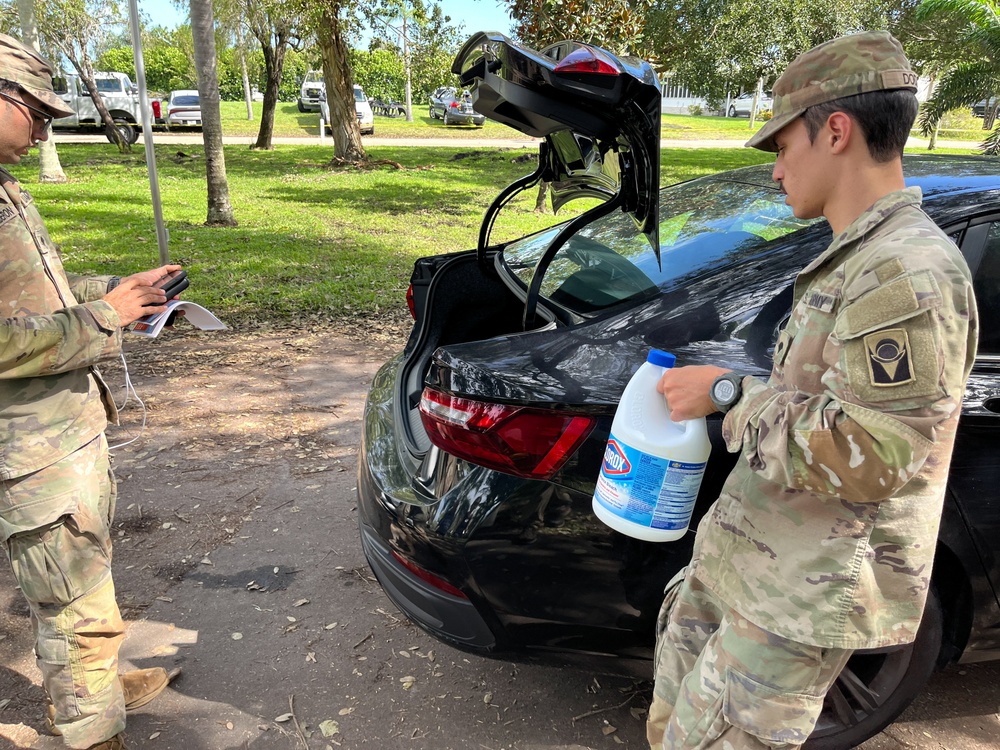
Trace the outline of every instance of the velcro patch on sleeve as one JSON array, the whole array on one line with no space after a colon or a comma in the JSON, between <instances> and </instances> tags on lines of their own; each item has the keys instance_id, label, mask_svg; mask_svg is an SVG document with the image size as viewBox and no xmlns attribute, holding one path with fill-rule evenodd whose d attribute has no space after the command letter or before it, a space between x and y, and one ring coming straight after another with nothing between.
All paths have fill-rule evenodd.
<instances>
[{"instance_id":1,"label":"velcro patch on sleeve","mask_svg":"<svg viewBox=\"0 0 1000 750\"><path fill-rule=\"evenodd\" d=\"M875 332L864 337L870 383L874 387L885 387L903 385L914 381L910 360L909 341L906 329L896 328Z\"/></svg>"},{"instance_id":2,"label":"velcro patch on sleeve","mask_svg":"<svg viewBox=\"0 0 1000 750\"><path fill-rule=\"evenodd\" d=\"M845 342L843 351L844 365L850 389L860 401L869 403L896 402L900 408L915 408L930 398L942 397L945 392L940 382L942 362L942 356L927 318L930 313L926 311L902 325L881 329Z\"/></svg>"}]
</instances>

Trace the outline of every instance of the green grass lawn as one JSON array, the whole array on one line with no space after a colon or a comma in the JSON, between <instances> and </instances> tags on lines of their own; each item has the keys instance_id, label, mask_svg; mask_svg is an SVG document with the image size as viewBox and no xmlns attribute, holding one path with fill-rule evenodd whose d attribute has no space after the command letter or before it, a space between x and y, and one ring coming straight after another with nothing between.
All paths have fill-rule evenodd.
<instances>
[{"instance_id":1,"label":"green grass lawn","mask_svg":"<svg viewBox=\"0 0 1000 750\"><path fill-rule=\"evenodd\" d=\"M206 206L205 168L201 147L184 147L183 152L200 158L179 158L177 147L157 146L157 160L164 216L170 237L170 257L188 268L193 282L185 297L206 305L231 322L299 323L402 307L412 263L419 256L475 248L483 212L502 186L531 171L534 164L511 161L531 150L371 147L369 156L399 161L406 169L331 169L324 164L331 152L314 146L279 146L265 153L238 146L226 147L227 172L238 228L205 228ZM158 265L158 252L143 151L120 156L108 145L62 144L59 153L70 183L61 185L37 183L37 158L28 157L14 170L37 201L55 242L61 246L67 268L82 273L128 273ZM768 155L749 150L664 151L663 182L668 183L735 166L770 160ZM541 229L573 214L534 214L534 190L501 212L493 237L507 240Z\"/></svg>"},{"instance_id":2,"label":"green grass lawn","mask_svg":"<svg viewBox=\"0 0 1000 750\"><path fill-rule=\"evenodd\" d=\"M526 137L509 127L489 120L480 128L472 126L444 126L442 121L429 118L426 104L413 106L414 122L406 122L404 118L375 117L375 133L377 137L400 138L481 138L518 140ZM664 139L691 140L745 140L764 124L758 120L752 130L749 126L749 118L733 118L664 114L662 118L661 134ZM300 113L295 102L278 104L274 121L274 137L298 137L319 134L319 113ZM221 102L221 111L224 134L231 136L245 136L248 142L256 138L260 126L261 102L255 102L253 108L254 119L248 121L244 102ZM970 117L951 118L939 132L939 139L980 141L986 136L981 127L982 120ZM914 130L913 135L920 137L919 131Z\"/></svg>"},{"instance_id":3,"label":"green grass lawn","mask_svg":"<svg viewBox=\"0 0 1000 750\"><path fill-rule=\"evenodd\" d=\"M238 228L203 227L207 208L205 166L201 146L183 146L183 157L176 146L158 145L157 159L164 216L170 236L170 258L188 267L193 283L184 297L208 306L231 324L295 325L405 309L404 293L416 257L475 248L483 212L503 186L534 169L533 161L514 163L516 156L535 154L529 149L369 148L371 158L400 161L404 170L382 167L366 171L326 166L333 150L315 145L278 146L272 151L252 151L244 146L226 146L227 173ZM120 156L110 144L60 144L59 155L70 182L61 185L37 183L38 159L32 154L13 170L34 196L55 242L61 246L67 268L76 272L126 274L158 265L158 251L143 150ZM773 161L773 155L749 149L663 149L661 184L669 184L719 170ZM573 214L535 214L533 189L502 211L492 238L510 239L544 228Z\"/></svg>"}]
</instances>

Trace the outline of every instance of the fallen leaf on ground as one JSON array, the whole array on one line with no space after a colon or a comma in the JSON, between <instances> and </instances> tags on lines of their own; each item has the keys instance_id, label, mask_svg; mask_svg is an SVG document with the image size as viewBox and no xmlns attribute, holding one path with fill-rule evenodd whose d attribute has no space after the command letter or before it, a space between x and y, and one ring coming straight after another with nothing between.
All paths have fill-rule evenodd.
<instances>
[{"instance_id":1,"label":"fallen leaf on ground","mask_svg":"<svg viewBox=\"0 0 1000 750\"><path fill-rule=\"evenodd\" d=\"M341 716L348 715L354 712L355 708L353 707L346 707L339 710L338 714Z\"/></svg>"},{"instance_id":2,"label":"fallen leaf on ground","mask_svg":"<svg viewBox=\"0 0 1000 750\"><path fill-rule=\"evenodd\" d=\"M279 723L283 723L288 721L292 719L293 715L290 713L286 713L275 717L274 721Z\"/></svg>"},{"instance_id":3,"label":"fallen leaf on ground","mask_svg":"<svg viewBox=\"0 0 1000 750\"><path fill-rule=\"evenodd\" d=\"M304 598L297 601L293 604L293 607L299 607L304 605L310 603L310 599Z\"/></svg>"},{"instance_id":4,"label":"fallen leaf on ground","mask_svg":"<svg viewBox=\"0 0 1000 750\"><path fill-rule=\"evenodd\" d=\"M410 689L415 683L415 677L411 676L406 676L399 679L404 689Z\"/></svg>"},{"instance_id":5,"label":"fallen leaf on ground","mask_svg":"<svg viewBox=\"0 0 1000 750\"><path fill-rule=\"evenodd\" d=\"M318 725L321 733L324 737L328 738L340 733L339 724L336 720L325 720Z\"/></svg>"},{"instance_id":6,"label":"fallen leaf on ground","mask_svg":"<svg viewBox=\"0 0 1000 750\"><path fill-rule=\"evenodd\" d=\"M240 640L243 638L243 634L239 632L235 632L231 634L231 639L234 640Z\"/></svg>"}]
</instances>

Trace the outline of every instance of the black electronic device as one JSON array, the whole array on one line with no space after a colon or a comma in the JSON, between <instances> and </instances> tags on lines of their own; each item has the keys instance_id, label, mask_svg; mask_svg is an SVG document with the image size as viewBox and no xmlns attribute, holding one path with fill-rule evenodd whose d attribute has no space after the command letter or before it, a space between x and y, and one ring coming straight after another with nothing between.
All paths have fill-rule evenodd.
<instances>
[{"instance_id":1,"label":"black electronic device","mask_svg":"<svg viewBox=\"0 0 1000 750\"><path fill-rule=\"evenodd\" d=\"M181 292L188 288L190 281L185 270L181 269L169 273L154 284L155 287L163 290L166 296L167 301L171 300ZM149 303L153 306L158 306L158 303Z\"/></svg>"}]
</instances>

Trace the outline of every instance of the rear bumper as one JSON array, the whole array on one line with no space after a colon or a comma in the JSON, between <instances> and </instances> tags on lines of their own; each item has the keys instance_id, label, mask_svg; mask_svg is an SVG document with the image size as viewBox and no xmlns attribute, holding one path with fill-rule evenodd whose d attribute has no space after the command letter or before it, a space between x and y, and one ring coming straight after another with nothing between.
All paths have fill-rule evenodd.
<instances>
[{"instance_id":1,"label":"rear bumper","mask_svg":"<svg viewBox=\"0 0 1000 750\"><path fill-rule=\"evenodd\" d=\"M465 124L483 125L485 121L485 116L477 113L464 113L449 109L447 113L450 124Z\"/></svg>"},{"instance_id":2,"label":"rear bumper","mask_svg":"<svg viewBox=\"0 0 1000 750\"><path fill-rule=\"evenodd\" d=\"M496 649L497 639L484 618L470 600L448 593L417 577L393 555L393 551L467 592L467 588L441 568L452 564L463 567L459 560L443 561L440 549L432 549L434 533L418 523L411 475L402 464L396 451L396 438L392 416L392 386L399 359L392 359L376 376L366 403L359 456L357 489L358 493L359 527L363 551L370 566L383 589L396 606L411 620L435 636L458 647L484 654Z\"/></svg>"},{"instance_id":3,"label":"rear bumper","mask_svg":"<svg viewBox=\"0 0 1000 750\"><path fill-rule=\"evenodd\" d=\"M418 579L398 562L392 555L388 544L362 519L359 525L363 552L372 570L386 594L407 617L435 636L450 643L479 652L490 651L495 647L496 641L491 631L472 603L445 593Z\"/></svg>"}]
</instances>

